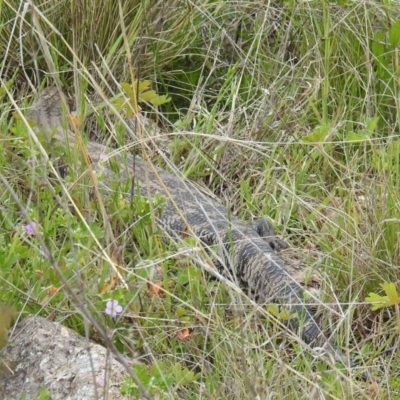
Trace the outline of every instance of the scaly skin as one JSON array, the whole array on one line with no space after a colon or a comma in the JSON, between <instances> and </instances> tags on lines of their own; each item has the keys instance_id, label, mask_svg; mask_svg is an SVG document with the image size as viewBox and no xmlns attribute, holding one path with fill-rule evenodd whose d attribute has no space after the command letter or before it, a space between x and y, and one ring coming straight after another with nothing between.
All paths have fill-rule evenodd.
<instances>
[{"instance_id":1,"label":"scaly skin","mask_svg":"<svg viewBox=\"0 0 400 400\"><path fill-rule=\"evenodd\" d=\"M240 282L246 286L256 302L260 304L279 303L298 316L287 323L290 329L313 347L321 347L336 360L347 364L346 359L338 349L329 341L316 321L312 311L308 306L303 304L303 288L291 276L273 250L279 242L273 237L266 241L258 234L269 235L273 232L270 226L257 224L253 229L229 214L227 209L199 191L189 182L183 180L128 153L121 154L95 142L89 140L85 148L94 166L100 159L100 155L106 154L118 164L119 172L113 172L106 162L102 162L108 182L120 181L124 183L134 176L144 196L160 193L167 201L167 206L157 221L169 236L176 238L183 235L194 235L199 238L205 247L218 247L216 258L222 274L235 282ZM36 122L47 132L54 131L54 137L62 143L67 144L73 148L75 140L74 134L63 127L63 108L57 88L51 87L44 90L29 112L28 117ZM350 361L350 366L356 365ZM108 188L107 182L103 187Z\"/></svg>"}]
</instances>

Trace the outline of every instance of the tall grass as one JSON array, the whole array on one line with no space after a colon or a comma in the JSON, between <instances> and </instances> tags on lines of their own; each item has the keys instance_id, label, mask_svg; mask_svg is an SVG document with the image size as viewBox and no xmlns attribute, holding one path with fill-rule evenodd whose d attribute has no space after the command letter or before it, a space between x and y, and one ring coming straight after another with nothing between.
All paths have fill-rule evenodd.
<instances>
[{"instance_id":1,"label":"tall grass","mask_svg":"<svg viewBox=\"0 0 400 400\"><path fill-rule=\"evenodd\" d=\"M13 303L23 315L36 313L52 317L83 333L85 321L61 286L61 282L36 239L23 230L27 223L20 211L21 204L34 222L73 290L83 290L92 317L114 329L113 338L119 350L136 356L154 368L135 371L143 379L151 373L156 384L150 390L164 398L200 398L243 399L374 398L368 386L340 371L341 366L315 361L305 345L285 334L271 316L258 317L246 296L204 273L210 264L207 255L200 254L195 262L185 253L198 245L190 240L176 245L166 244L152 225L151 211L158 206L137 195L132 204L120 195L126 182L115 182L115 195L103 199L107 210L107 220L84 186L75 184L80 179L79 152L71 153L38 135L53 161L60 157L70 165L70 173L63 184L52 178L47 164L29 137L26 126L11 114L17 105L27 108L32 90L56 84L77 98L78 114L92 114L88 135L120 144L132 140L121 121L105 112L93 113L88 104L100 100L109 105L114 94L121 92L120 83L149 78L158 94L168 94L173 100L160 107L142 106L143 110L168 136L168 146L147 135L136 143L151 143L149 155L160 166L173 171L163 155L167 154L181 172L210 191L237 216L248 221L266 215L297 251L286 263L302 262L313 273L318 273L324 302L322 321L331 328L341 349L369 366L381 380L379 398L398 398L400 385L396 372L400 363L396 352L398 331L390 308L374 314L364 300L370 291L380 292L379 282L399 282L399 60L399 10L395 2L206 1L37 1L32 9L18 1L0 2L1 33L0 42L2 88L8 82L9 91L2 90L0 172L9 185L0 185L0 301ZM104 316L106 300L117 299L125 308L124 316L115 321ZM110 264L116 265L128 285L112 285L115 272ZM61 184L67 187L75 206L59 195ZM20 204L11 196L10 188L19 196Z\"/></svg>"}]
</instances>

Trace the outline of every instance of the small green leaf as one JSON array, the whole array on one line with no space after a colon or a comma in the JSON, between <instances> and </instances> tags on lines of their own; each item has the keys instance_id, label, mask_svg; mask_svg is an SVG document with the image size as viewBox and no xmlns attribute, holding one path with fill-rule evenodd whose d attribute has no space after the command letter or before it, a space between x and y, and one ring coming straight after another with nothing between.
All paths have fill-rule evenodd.
<instances>
[{"instance_id":1,"label":"small green leaf","mask_svg":"<svg viewBox=\"0 0 400 400\"><path fill-rule=\"evenodd\" d=\"M384 297L372 292L370 292L368 297L366 297L366 301L374 304L371 308L374 312L375 311L381 308L385 307L385 301L388 300Z\"/></svg>"},{"instance_id":2,"label":"small green leaf","mask_svg":"<svg viewBox=\"0 0 400 400\"><path fill-rule=\"evenodd\" d=\"M267 307L268 312L269 312L280 320L287 321L296 317L297 315L296 313L292 313L288 310L275 304L272 304Z\"/></svg>"},{"instance_id":3,"label":"small green leaf","mask_svg":"<svg viewBox=\"0 0 400 400\"><path fill-rule=\"evenodd\" d=\"M288 310L284 308L283 308L280 313L279 316L280 319L286 321L290 320L297 317L297 315L296 313L292 313Z\"/></svg>"},{"instance_id":4,"label":"small green leaf","mask_svg":"<svg viewBox=\"0 0 400 400\"><path fill-rule=\"evenodd\" d=\"M47 388L43 388L40 390L39 397L38 395L37 400L49 400L51 399L51 395L48 389Z\"/></svg>"},{"instance_id":5,"label":"small green leaf","mask_svg":"<svg viewBox=\"0 0 400 400\"><path fill-rule=\"evenodd\" d=\"M171 98L170 98L165 95L162 96L156 96L158 97L152 100L151 99L151 104L153 104L155 106L159 106L167 103L171 101Z\"/></svg>"},{"instance_id":6,"label":"small green leaf","mask_svg":"<svg viewBox=\"0 0 400 400\"><path fill-rule=\"evenodd\" d=\"M186 315L187 313L185 309L181 307L177 307L175 311L176 316L178 317L182 317Z\"/></svg>"},{"instance_id":7,"label":"small green leaf","mask_svg":"<svg viewBox=\"0 0 400 400\"><path fill-rule=\"evenodd\" d=\"M119 112L125 107L128 102L129 101L124 98L119 97L115 97L110 100L110 101L117 111ZM113 113L112 109L110 109L109 113L111 114Z\"/></svg>"},{"instance_id":8,"label":"small green leaf","mask_svg":"<svg viewBox=\"0 0 400 400\"><path fill-rule=\"evenodd\" d=\"M182 120L177 120L174 124L174 126L181 129L185 128L191 124L192 120L192 118L186 118Z\"/></svg>"},{"instance_id":9,"label":"small green leaf","mask_svg":"<svg viewBox=\"0 0 400 400\"><path fill-rule=\"evenodd\" d=\"M280 316L279 315L279 309L277 305L276 304L272 304L267 307L268 312L275 316L276 317Z\"/></svg>"},{"instance_id":10,"label":"small green leaf","mask_svg":"<svg viewBox=\"0 0 400 400\"><path fill-rule=\"evenodd\" d=\"M6 88L9 91L13 85L14 79L10 79L12 80L5 81L3 86L1 87L0 88L0 102L3 99L7 92L6 93Z\"/></svg>"},{"instance_id":11,"label":"small green leaf","mask_svg":"<svg viewBox=\"0 0 400 400\"><path fill-rule=\"evenodd\" d=\"M7 342L8 339L7 334L9 329L12 325L13 321L17 314L17 313L13 306L4 305L0 305L0 350L4 347Z\"/></svg>"},{"instance_id":12,"label":"small green leaf","mask_svg":"<svg viewBox=\"0 0 400 400\"><path fill-rule=\"evenodd\" d=\"M147 80L143 80L145 81L139 81L139 83L138 87L139 93L144 92L142 91L148 90L151 86L151 81ZM137 81L135 81L134 83L136 86L137 82Z\"/></svg>"},{"instance_id":13,"label":"small green leaf","mask_svg":"<svg viewBox=\"0 0 400 400\"><path fill-rule=\"evenodd\" d=\"M309 143L315 143L324 142L329 133L330 127L331 126L324 124L326 125L317 126L310 134L305 136L302 138L302 142Z\"/></svg>"},{"instance_id":14,"label":"small green leaf","mask_svg":"<svg viewBox=\"0 0 400 400\"><path fill-rule=\"evenodd\" d=\"M153 90L149 90L145 92L144 92L139 95L139 99L142 101L145 101L150 102L154 99L158 97L157 93Z\"/></svg>"},{"instance_id":15,"label":"small green leaf","mask_svg":"<svg viewBox=\"0 0 400 400\"><path fill-rule=\"evenodd\" d=\"M377 31L372 42L371 47L372 52L374 56L378 59L384 55L385 51L385 47L383 43L385 40L385 36L383 32L379 31Z\"/></svg>"},{"instance_id":16,"label":"small green leaf","mask_svg":"<svg viewBox=\"0 0 400 400\"><path fill-rule=\"evenodd\" d=\"M199 379L200 378L200 374L196 374L192 371L189 371L189 369L185 367L184 367L179 363L175 363L170 367L168 372L168 376L173 376L174 378L175 384L180 387L191 383Z\"/></svg>"},{"instance_id":17,"label":"small green leaf","mask_svg":"<svg viewBox=\"0 0 400 400\"><path fill-rule=\"evenodd\" d=\"M91 223L90 225L90 229L94 236L98 239L102 239L104 236L104 229L100 228L100 226L99 225L95 223Z\"/></svg>"},{"instance_id":18,"label":"small green leaf","mask_svg":"<svg viewBox=\"0 0 400 400\"><path fill-rule=\"evenodd\" d=\"M367 118L366 121L366 130L372 133L375 132L376 129L379 121L379 117L374 117L372 118Z\"/></svg>"},{"instance_id":19,"label":"small green leaf","mask_svg":"<svg viewBox=\"0 0 400 400\"><path fill-rule=\"evenodd\" d=\"M379 285L384 289L386 296L382 296L377 294L373 292L369 293L369 295L366 299L366 301L373 304L371 308L374 311L378 310L378 309L400 304L400 297L398 293L394 283L383 283Z\"/></svg>"},{"instance_id":20,"label":"small green leaf","mask_svg":"<svg viewBox=\"0 0 400 400\"><path fill-rule=\"evenodd\" d=\"M398 44L400 40L400 20L398 21L397 21L393 24L392 25L389 31L389 41L392 47L395 48Z\"/></svg>"},{"instance_id":21,"label":"small green leaf","mask_svg":"<svg viewBox=\"0 0 400 400\"><path fill-rule=\"evenodd\" d=\"M134 113L135 113L140 110L137 105L136 98L136 80L133 85L128 84L130 83L123 82L122 81L121 86L125 92L129 99L125 104L126 110L126 118L130 119Z\"/></svg>"},{"instance_id":22,"label":"small green leaf","mask_svg":"<svg viewBox=\"0 0 400 400\"><path fill-rule=\"evenodd\" d=\"M128 97L130 98L134 96L133 86L126 82L123 82L120 84L123 89Z\"/></svg>"},{"instance_id":23,"label":"small green leaf","mask_svg":"<svg viewBox=\"0 0 400 400\"><path fill-rule=\"evenodd\" d=\"M358 142L363 141L370 139L371 135L368 131L362 130L361 130L357 132L351 132L353 131L348 132L346 136L346 141L354 142Z\"/></svg>"},{"instance_id":24,"label":"small green leaf","mask_svg":"<svg viewBox=\"0 0 400 400\"><path fill-rule=\"evenodd\" d=\"M390 305L400 304L400 298L397 292L397 290L395 284L390 282L391 283L385 283L381 284L382 289L383 288L389 299L391 304Z\"/></svg>"}]
</instances>

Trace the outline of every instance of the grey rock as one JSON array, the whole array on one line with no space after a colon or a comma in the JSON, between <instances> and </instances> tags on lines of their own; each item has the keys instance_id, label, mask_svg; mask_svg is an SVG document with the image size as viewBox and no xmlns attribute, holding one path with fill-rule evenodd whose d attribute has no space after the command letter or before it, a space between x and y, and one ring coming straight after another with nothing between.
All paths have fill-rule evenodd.
<instances>
[{"instance_id":1,"label":"grey rock","mask_svg":"<svg viewBox=\"0 0 400 400\"><path fill-rule=\"evenodd\" d=\"M11 334L9 342L2 353L3 371L0 382L0 399L15 400L20 399L37 400L42 389L46 388L50 395L49 400L82 400L105 399L112 400L133 399L129 396L120 395L120 388L127 374L123 366L116 361L107 349L80 336L72 330L63 326L59 323L50 321L38 316L30 316L16 325Z\"/></svg>"}]
</instances>

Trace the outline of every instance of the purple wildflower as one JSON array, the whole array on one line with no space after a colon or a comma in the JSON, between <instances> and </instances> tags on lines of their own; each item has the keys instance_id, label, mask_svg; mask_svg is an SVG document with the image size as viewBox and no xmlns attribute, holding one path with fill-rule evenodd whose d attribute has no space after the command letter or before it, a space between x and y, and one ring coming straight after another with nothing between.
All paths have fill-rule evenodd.
<instances>
[{"instance_id":1,"label":"purple wildflower","mask_svg":"<svg viewBox=\"0 0 400 400\"><path fill-rule=\"evenodd\" d=\"M33 221L29 223L28 224L23 226L23 228L28 235L33 235L34 237L37 233L37 224Z\"/></svg>"},{"instance_id":2,"label":"purple wildflower","mask_svg":"<svg viewBox=\"0 0 400 400\"><path fill-rule=\"evenodd\" d=\"M105 382L105 378L103 374L102 376L98 377L97 382L97 386L100 387L104 387Z\"/></svg>"},{"instance_id":3,"label":"purple wildflower","mask_svg":"<svg viewBox=\"0 0 400 400\"><path fill-rule=\"evenodd\" d=\"M123 309L121 305L120 306L117 300L111 300L107 302L106 306L105 313L113 318L114 318L118 315L117 314L121 313Z\"/></svg>"},{"instance_id":4,"label":"purple wildflower","mask_svg":"<svg viewBox=\"0 0 400 400\"><path fill-rule=\"evenodd\" d=\"M105 172L106 169L104 163L108 160L108 156L106 154L102 153L99 156L99 171L104 172Z\"/></svg>"}]
</instances>

